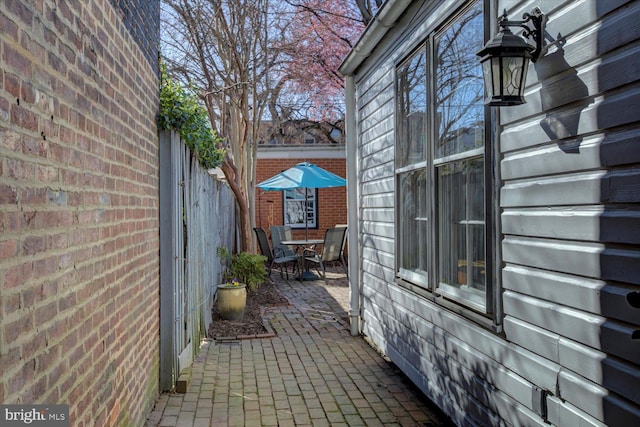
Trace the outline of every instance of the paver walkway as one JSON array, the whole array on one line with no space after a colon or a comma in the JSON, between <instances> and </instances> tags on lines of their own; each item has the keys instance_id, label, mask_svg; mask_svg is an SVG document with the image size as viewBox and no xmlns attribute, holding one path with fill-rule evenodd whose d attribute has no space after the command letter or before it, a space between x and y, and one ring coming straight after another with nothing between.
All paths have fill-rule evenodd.
<instances>
[{"instance_id":1,"label":"paver walkway","mask_svg":"<svg viewBox=\"0 0 640 427\"><path fill-rule=\"evenodd\" d=\"M423 397L397 369L370 346L363 338L350 336L348 321L348 283L343 275L328 272L328 281L301 282L280 280L273 274L278 290L291 301L289 306L269 307L264 314L276 334L273 338L252 339L224 342L206 341L192 367L192 378L186 394L162 394L147 422L147 426L445 426L452 425L428 400Z\"/></svg>"}]
</instances>

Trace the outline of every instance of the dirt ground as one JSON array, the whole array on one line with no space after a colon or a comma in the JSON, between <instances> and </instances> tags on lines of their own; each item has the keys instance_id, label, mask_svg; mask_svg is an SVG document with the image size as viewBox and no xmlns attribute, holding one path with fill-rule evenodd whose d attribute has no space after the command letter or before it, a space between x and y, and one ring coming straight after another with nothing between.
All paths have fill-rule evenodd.
<instances>
[{"instance_id":1,"label":"dirt ground","mask_svg":"<svg viewBox=\"0 0 640 427\"><path fill-rule=\"evenodd\" d=\"M263 325L261 314L261 308L271 305L279 305L288 304L288 300L279 293L272 281L269 279L254 292L247 291L247 302L243 319L235 321L222 320L215 304L212 310L212 316L213 320L209 327L208 332L209 338L228 337L234 337L240 335L262 334L268 331Z\"/></svg>"}]
</instances>

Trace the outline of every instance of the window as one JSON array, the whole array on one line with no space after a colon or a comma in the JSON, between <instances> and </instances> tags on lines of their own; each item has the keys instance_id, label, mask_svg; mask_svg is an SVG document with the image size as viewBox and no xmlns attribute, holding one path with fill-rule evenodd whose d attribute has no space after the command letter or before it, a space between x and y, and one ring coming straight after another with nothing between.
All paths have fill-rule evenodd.
<instances>
[{"instance_id":1,"label":"window","mask_svg":"<svg viewBox=\"0 0 640 427\"><path fill-rule=\"evenodd\" d=\"M342 132L341 129L337 128L333 128L330 133L330 138L335 141L341 142L343 140L342 136Z\"/></svg>"},{"instance_id":2,"label":"window","mask_svg":"<svg viewBox=\"0 0 640 427\"><path fill-rule=\"evenodd\" d=\"M398 240L400 247L398 254L400 276L420 284L427 284L429 247L427 240L428 234L428 195L426 163L426 109L427 105L426 72L426 52L422 49L410 58L397 71L397 106L398 116L397 131L398 141L403 141L397 144L396 157L399 202L398 209Z\"/></svg>"},{"instance_id":3,"label":"window","mask_svg":"<svg viewBox=\"0 0 640 427\"><path fill-rule=\"evenodd\" d=\"M491 299L486 271L487 245L485 174L489 170L485 165L485 121L484 88L481 67L475 54L483 45L484 20L481 2L476 2L455 17L439 31L432 34L422 46L396 68L396 131L397 239L397 276L403 280L456 303L483 313L491 312Z\"/></svg>"},{"instance_id":4,"label":"window","mask_svg":"<svg viewBox=\"0 0 640 427\"><path fill-rule=\"evenodd\" d=\"M283 191L283 224L296 228L317 228L317 190L313 189L297 188L298 189L287 190ZM306 223L305 220L305 211L306 213Z\"/></svg>"}]
</instances>

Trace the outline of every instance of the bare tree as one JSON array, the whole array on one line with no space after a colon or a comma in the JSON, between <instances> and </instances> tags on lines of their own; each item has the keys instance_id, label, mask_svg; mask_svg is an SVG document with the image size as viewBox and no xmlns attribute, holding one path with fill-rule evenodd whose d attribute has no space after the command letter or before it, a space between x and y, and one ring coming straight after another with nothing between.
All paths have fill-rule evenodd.
<instances>
[{"instance_id":1,"label":"bare tree","mask_svg":"<svg viewBox=\"0 0 640 427\"><path fill-rule=\"evenodd\" d=\"M268 31L274 31L267 26L268 0L256 0L249 2L242 0L163 0L164 55L170 71L199 90L199 94L207 109L212 127L223 139L222 145L226 152L221 168L235 196L239 210L241 249L255 251L251 231L255 216L253 203L257 145L257 140L262 119L269 100L276 92L269 90L268 71L279 60L270 48Z\"/></svg>"},{"instance_id":2,"label":"bare tree","mask_svg":"<svg viewBox=\"0 0 640 427\"><path fill-rule=\"evenodd\" d=\"M259 140L266 137L262 121L269 120L273 132L283 132L278 126L293 121L304 124L306 131L323 134L330 141L342 118L339 113L343 95L342 79L337 72L337 68L359 34L381 4L379 0L254 0L162 0L163 54L170 74L197 90L208 112L212 128L222 137L221 147L227 151L221 168L236 198L238 208L242 250L255 251L251 231L255 221L254 204L257 146Z\"/></svg>"}]
</instances>

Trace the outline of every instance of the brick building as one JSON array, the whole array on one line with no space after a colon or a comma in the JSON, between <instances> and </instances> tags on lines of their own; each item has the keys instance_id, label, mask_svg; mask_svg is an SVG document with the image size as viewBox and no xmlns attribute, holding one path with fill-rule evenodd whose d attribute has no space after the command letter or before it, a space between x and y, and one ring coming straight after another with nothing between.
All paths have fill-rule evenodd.
<instances>
[{"instance_id":1,"label":"brick building","mask_svg":"<svg viewBox=\"0 0 640 427\"><path fill-rule=\"evenodd\" d=\"M159 0L88 0L84 2L15 1L3 1L0 15L0 403L70 404L71 425L142 425L158 394L159 264L158 205L158 139L155 121L158 103Z\"/></svg>"},{"instance_id":2,"label":"brick building","mask_svg":"<svg viewBox=\"0 0 640 427\"><path fill-rule=\"evenodd\" d=\"M301 162L307 161L338 175L346 178L346 154L344 145L314 144L307 145L259 145L258 152L256 183L261 182ZM346 187L336 187L323 189L309 190L308 197L316 200L314 215L316 222L309 225L309 238L323 238L326 229L335 225L347 223L347 208ZM281 191L266 191L256 188L256 225L268 231L270 226L288 224L292 219L288 219L283 205L288 204L285 193ZM292 225L294 237L302 239L305 235L305 227L303 223ZM298 195L303 198L304 192Z\"/></svg>"}]
</instances>

